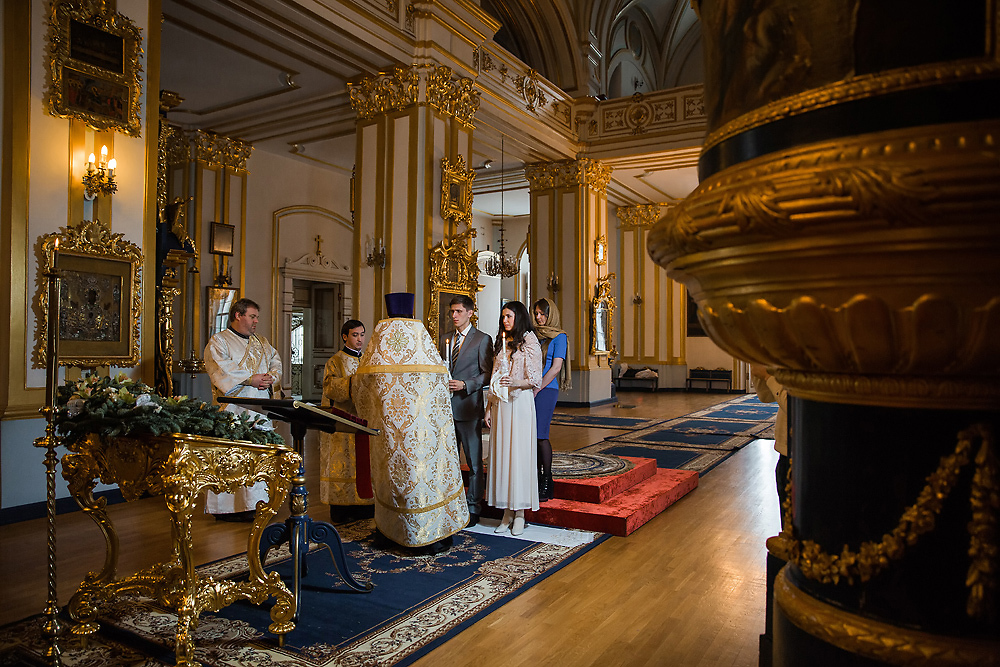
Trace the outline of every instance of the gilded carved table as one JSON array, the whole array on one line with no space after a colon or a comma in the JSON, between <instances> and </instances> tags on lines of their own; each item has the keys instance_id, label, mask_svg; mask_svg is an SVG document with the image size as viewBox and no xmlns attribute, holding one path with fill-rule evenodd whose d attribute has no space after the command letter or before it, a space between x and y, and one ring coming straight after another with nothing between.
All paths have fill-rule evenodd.
<instances>
[{"instance_id":1,"label":"gilded carved table","mask_svg":"<svg viewBox=\"0 0 1000 667\"><path fill-rule=\"evenodd\" d=\"M71 452L63 457L63 473L72 495L103 531L107 547L103 570L89 573L68 604L74 634L86 636L98 630L97 606L124 593L139 592L176 611L178 618L175 649L177 665L195 666L193 634L202 610L216 611L242 598L258 604L274 596L269 631L282 637L294 628L295 605L292 594L275 572L264 573L259 553L260 535L288 496L292 477L299 468L300 456L290 448L176 433L159 436L116 437L107 438L94 435L70 448ZM230 492L259 481L267 482L269 502L260 504L248 538L247 553L250 574L247 582L219 580L197 573L192 558L192 516L198 497L203 491ZM95 499L92 493L98 479L105 484L117 484L126 500L135 500L147 493L164 496L171 520L172 552L170 559L118 580L119 539L107 513L105 498Z\"/></svg>"}]
</instances>

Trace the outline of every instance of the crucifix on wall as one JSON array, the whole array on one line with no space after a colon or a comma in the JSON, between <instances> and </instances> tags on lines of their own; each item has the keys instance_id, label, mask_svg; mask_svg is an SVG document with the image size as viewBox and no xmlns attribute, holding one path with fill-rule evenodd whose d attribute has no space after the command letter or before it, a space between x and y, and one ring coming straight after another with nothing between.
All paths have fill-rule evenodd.
<instances>
[{"instance_id":1,"label":"crucifix on wall","mask_svg":"<svg viewBox=\"0 0 1000 667\"><path fill-rule=\"evenodd\" d=\"M317 235L314 239L316 243L316 253L317 257L322 256L322 252L321 247L323 240L321 236Z\"/></svg>"}]
</instances>

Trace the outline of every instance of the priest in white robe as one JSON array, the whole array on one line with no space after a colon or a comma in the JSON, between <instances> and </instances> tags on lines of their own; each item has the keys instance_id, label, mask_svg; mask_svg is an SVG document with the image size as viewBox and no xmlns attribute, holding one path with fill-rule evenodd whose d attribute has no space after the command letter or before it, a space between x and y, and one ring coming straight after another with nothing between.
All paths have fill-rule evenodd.
<instances>
[{"instance_id":1,"label":"priest in white robe","mask_svg":"<svg viewBox=\"0 0 1000 667\"><path fill-rule=\"evenodd\" d=\"M256 335L255 331L259 318L259 306L252 300L245 298L236 301L230 310L228 328L213 335L205 348L204 359L215 399L221 396L266 399L271 398L278 385L281 375L281 361L275 348L265 339ZM244 487L234 494L207 492L206 511L223 520L252 520L258 501L268 502L266 482L261 481L250 487ZM245 413L260 414L232 404L225 404L225 410L238 414Z\"/></svg>"}]
</instances>

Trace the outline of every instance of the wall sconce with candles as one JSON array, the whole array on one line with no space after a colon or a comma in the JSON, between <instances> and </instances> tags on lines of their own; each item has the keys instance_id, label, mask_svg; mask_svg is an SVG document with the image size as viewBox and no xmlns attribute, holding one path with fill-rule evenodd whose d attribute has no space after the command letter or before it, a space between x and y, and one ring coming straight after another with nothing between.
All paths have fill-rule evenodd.
<instances>
[{"instance_id":1,"label":"wall sconce with candles","mask_svg":"<svg viewBox=\"0 0 1000 667\"><path fill-rule=\"evenodd\" d=\"M560 285L559 276L555 272L551 272L549 276L547 281L547 285L549 290L554 293L560 291Z\"/></svg>"},{"instance_id":2,"label":"wall sconce with candles","mask_svg":"<svg viewBox=\"0 0 1000 667\"><path fill-rule=\"evenodd\" d=\"M114 172L117 166L115 158L108 159L108 150L105 144L101 149L100 160L97 160L94 153L90 153L87 164L87 170L83 177L82 182L85 189L84 196L86 200L91 201L99 194L109 196L118 190L114 177Z\"/></svg>"},{"instance_id":3,"label":"wall sconce with candles","mask_svg":"<svg viewBox=\"0 0 1000 667\"><path fill-rule=\"evenodd\" d=\"M386 257L386 252L382 239L377 239L374 245L369 237L367 245L367 253L366 262L368 266L373 268L377 266L382 269L385 269Z\"/></svg>"}]
</instances>

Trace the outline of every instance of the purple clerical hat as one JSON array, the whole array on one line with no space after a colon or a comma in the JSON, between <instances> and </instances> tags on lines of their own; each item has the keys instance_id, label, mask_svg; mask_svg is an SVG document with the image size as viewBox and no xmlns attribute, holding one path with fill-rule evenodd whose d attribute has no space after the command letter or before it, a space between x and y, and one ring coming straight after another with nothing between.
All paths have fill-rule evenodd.
<instances>
[{"instance_id":1,"label":"purple clerical hat","mask_svg":"<svg viewBox=\"0 0 1000 667\"><path fill-rule=\"evenodd\" d=\"M408 318L412 319L414 317L415 297L414 293L398 292L396 293L390 293L385 295L385 301L388 317L393 318Z\"/></svg>"}]
</instances>

